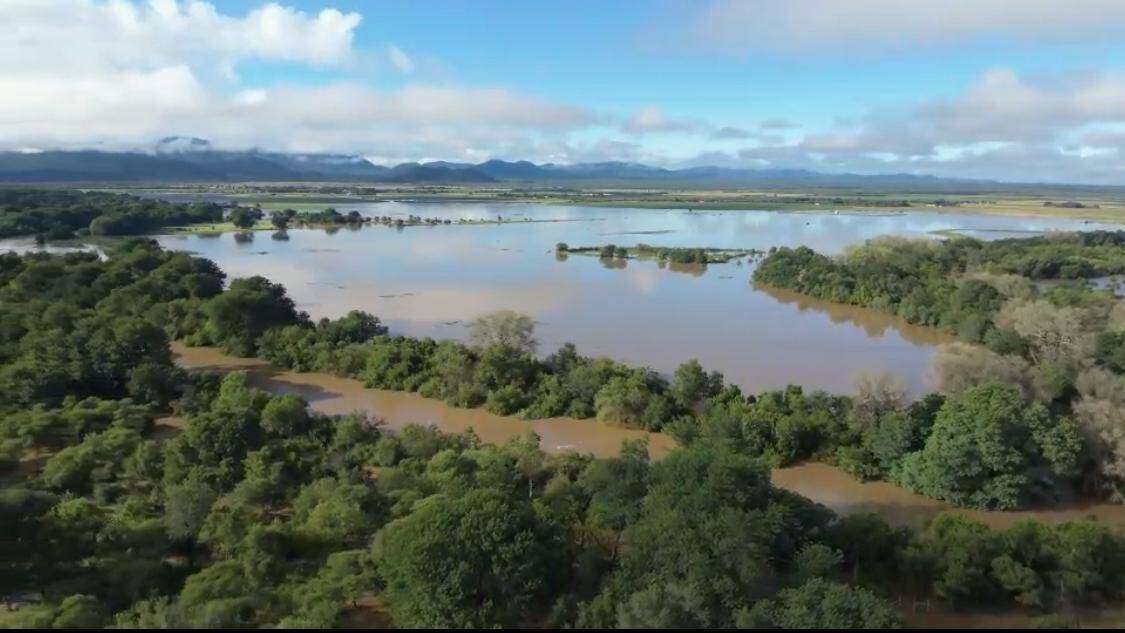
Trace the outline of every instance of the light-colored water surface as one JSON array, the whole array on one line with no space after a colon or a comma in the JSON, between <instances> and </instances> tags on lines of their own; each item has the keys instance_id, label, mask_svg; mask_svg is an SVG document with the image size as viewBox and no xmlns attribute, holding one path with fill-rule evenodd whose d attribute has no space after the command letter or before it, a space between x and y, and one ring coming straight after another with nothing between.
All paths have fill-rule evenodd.
<instances>
[{"instance_id":1,"label":"light-colored water surface","mask_svg":"<svg viewBox=\"0 0 1125 633\"><path fill-rule=\"evenodd\" d=\"M299 306L315 317L334 317L356 308L378 315L397 333L444 338L463 338L467 321L491 310L511 309L535 316L543 353L570 341L587 355L602 355L667 372L693 356L745 389L756 392L792 383L839 392L849 392L858 372L887 370L903 377L918 393L926 388L929 359L943 336L873 311L822 303L750 285L751 266L747 262L672 269L650 261L617 261L610 267L595 257L573 255L561 262L553 252L558 241L575 246L615 243L767 249L771 246L803 244L830 253L879 235L932 236L934 231L960 229L990 238L1015 232L1103 228L1076 220L927 213L855 214L730 211L705 212L515 204L451 203L341 203L339 211L357 210L366 215L508 220L502 224L393 228L378 226L330 231L319 229L290 230L286 241L272 239L270 232L256 232L249 241L230 234L160 236L165 247L192 251L215 261L233 277L260 274L285 285Z\"/></svg>"}]
</instances>

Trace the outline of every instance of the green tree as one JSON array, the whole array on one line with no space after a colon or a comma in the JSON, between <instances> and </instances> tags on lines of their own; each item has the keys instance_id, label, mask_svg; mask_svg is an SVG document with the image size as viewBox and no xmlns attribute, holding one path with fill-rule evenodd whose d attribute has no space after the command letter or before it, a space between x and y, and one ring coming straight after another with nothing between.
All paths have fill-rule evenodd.
<instances>
[{"instance_id":1,"label":"green tree","mask_svg":"<svg viewBox=\"0 0 1125 633\"><path fill-rule=\"evenodd\" d=\"M923 494L964 506L1011 509L1051 494L1058 488L1068 484L1081 448L1077 431L1067 419L1052 419L1047 410L1038 404L1027 405L1017 388L993 381L949 397L938 411L931 434L922 450L907 457L903 467L903 481L909 487Z\"/></svg>"},{"instance_id":2,"label":"green tree","mask_svg":"<svg viewBox=\"0 0 1125 633\"><path fill-rule=\"evenodd\" d=\"M893 605L869 590L814 577L799 587L781 590L776 598L756 604L751 612L740 614L737 625L741 628L827 629L881 629L902 627L902 619Z\"/></svg>"},{"instance_id":3,"label":"green tree","mask_svg":"<svg viewBox=\"0 0 1125 633\"><path fill-rule=\"evenodd\" d=\"M527 501L518 501L491 490L475 490L456 498L439 495L425 500L410 514L389 524L377 539L375 558L376 566L385 583L385 594L396 625L406 627L459 627L512 626L524 623L565 578L559 576L566 564L560 530L556 526L538 519Z\"/></svg>"},{"instance_id":4,"label":"green tree","mask_svg":"<svg viewBox=\"0 0 1125 633\"><path fill-rule=\"evenodd\" d=\"M228 214L229 221L239 228L246 229L252 228L256 223L262 219L264 215L260 208L250 207L236 206Z\"/></svg>"}]
</instances>

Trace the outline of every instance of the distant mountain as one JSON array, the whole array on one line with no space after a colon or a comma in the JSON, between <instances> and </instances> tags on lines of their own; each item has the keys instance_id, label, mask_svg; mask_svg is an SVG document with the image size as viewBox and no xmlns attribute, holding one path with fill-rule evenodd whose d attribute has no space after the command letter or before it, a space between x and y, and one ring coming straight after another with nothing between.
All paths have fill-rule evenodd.
<instances>
[{"instance_id":1,"label":"distant mountain","mask_svg":"<svg viewBox=\"0 0 1125 633\"><path fill-rule=\"evenodd\" d=\"M250 150L238 152L214 150L204 138L170 137L161 140L150 153L85 151L0 152L0 183L165 183L169 182L318 181L430 184L527 183L572 185L587 184L637 184L675 186L874 187L907 188L947 191L969 186L980 189L999 184L991 181L947 179L924 175L904 174L865 175L857 174L831 174L799 169L753 169L710 166L670 169L626 162L586 163L567 165L491 160L477 164L449 162L404 163L391 167L377 165L360 156L337 154L285 154Z\"/></svg>"}]
</instances>

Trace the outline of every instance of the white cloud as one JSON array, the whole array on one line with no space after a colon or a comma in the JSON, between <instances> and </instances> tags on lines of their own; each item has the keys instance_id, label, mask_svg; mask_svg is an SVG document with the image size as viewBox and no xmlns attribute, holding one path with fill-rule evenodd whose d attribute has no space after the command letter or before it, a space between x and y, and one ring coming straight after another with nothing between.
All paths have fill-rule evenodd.
<instances>
[{"instance_id":1,"label":"white cloud","mask_svg":"<svg viewBox=\"0 0 1125 633\"><path fill-rule=\"evenodd\" d=\"M6 74L74 73L157 68L184 64L200 70L231 75L239 62L250 60L293 62L332 68L348 63L353 57L352 36L362 16L327 8L313 15L273 3L265 4L239 17L222 14L212 4L197 1L153 0L143 5L124 0L7 0L0 4L0 21L10 29L0 41L0 71Z\"/></svg>"},{"instance_id":2,"label":"white cloud","mask_svg":"<svg viewBox=\"0 0 1125 633\"><path fill-rule=\"evenodd\" d=\"M565 134L571 130L604 123L602 117L584 109L548 101L506 89L418 84L385 91L329 73L321 85L244 85L237 77L238 64L249 61L294 63L315 68L343 68L360 56L353 46L353 32L361 21L360 15L327 8L312 15L274 3L263 4L241 15L227 15L208 2L157 0L142 4L125 0L0 0L0 22L12 29L0 42L0 93L9 97L0 100L0 147L146 149L161 137L174 135L207 138L216 148L372 152L455 157L481 154L483 148L501 148L535 142L535 136ZM386 57L400 72L410 73L416 62L393 44L386 49Z\"/></svg>"},{"instance_id":3,"label":"white cloud","mask_svg":"<svg viewBox=\"0 0 1125 633\"><path fill-rule=\"evenodd\" d=\"M416 66L413 60L402 49L393 44L388 46L388 56L391 63L398 71L404 74L410 74L414 72Z\"/></svg>"},{"instance_id":4,"label":"white cloud","mask_svg":"<svg viewBox=\"0 0 1125 633\"><path fill-rule=\"evenodd\" d=\"M1029 40L1035 42L1087 42L1091 40L1115 38L1125 34L1125 2L1118 0L879 0L715 0L700 11L694 25L693 36L704 44L737 53L766 49L792 52L809 51L837 51L844 45L849 52L903 50L921 46L946 45L985 39Z\"/></svg>"},{"instance_id":5,"label":"white cloud","mask_svg":"<svg viewBox=\"0 0 1125 633\"><path fill-rule=\"evenodd\" d=\"M414 138L421 145L435 139L465 139L465 145L535 133L562 133L597 123L597 117L584 109L556 104L505 90L416 85L393 91L380 91L362 85L342 82L319 87L285 87L239 91L229 96L206 88L185 65L146 72L130 71L62 81L50 78L0 76L0 93L21 95L20 99L0 100L0 138L6 147L101 147L126 149L145 146L160 136L176 134L208 138L218 147L313 151L369 151L391 141L403 144Z\"/></svg>"}]
</instances>

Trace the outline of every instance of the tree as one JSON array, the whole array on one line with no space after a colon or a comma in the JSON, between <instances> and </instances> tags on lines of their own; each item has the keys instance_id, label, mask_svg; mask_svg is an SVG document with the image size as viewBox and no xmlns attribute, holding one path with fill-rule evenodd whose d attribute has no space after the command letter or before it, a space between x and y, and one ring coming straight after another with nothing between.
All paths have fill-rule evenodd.
<instances>
[{"instance_id":1,"label":"tree","mask_svg":"<svg viewBox=\"0 0 1125 633\"><path fill-rule=\"evenodd\" d=\"M534 334L535 321L531 317L509 310L502 310L478 316L470 324L470 340L473 346L483 349L494 346L505 346L531 355L536 351L537 343Z\"/></svg>"},{"instance_id":2,"label":"tree","mask_svg":"<svg viewBox=\"0 0 1125 633\"><path fill-rule=\"evenodd\" d=\"M204 307L216 337L228 351L245 356L254 354L258 337L269 328L293 324L304 319L296 312L293 301L287 296L283 287L259 276L235 279L226 292L210 300Z\"/></svg>"},{"instance_id":3,"label":"tree","mask_svg":"<svg viewBox=\"0 0 1125 633\"><path fill-rule=\"evenodd\" d=\"M907 388L902 379L889 373L882 373L865 373L860 375L856 383L855 393L852 399L853 406L852 418L862 429L874 425L884 414L904 408L907 401Z\"/></svg>"},{"instance_id":4,"label":"tree","mask_svg":"<svg viewBox=\"0 0 1125 633\"><path fill-rule=\"evenodd\" d=\"M292 209L284 209L286 210L275 211L270 214L270 219L273 226L280 231L284 231L288 228L291 221L298 213Z\"/></svg>"},{"instance_id":5,"label":"tree","mask_svg":"<svg viewBox=\"0 0 1125 633\"><path fill-rule=\"evenodd\" d=\"M1094 368L1080 374L1076 382L1080 397L1073 406L1074 419L1085 438L1093 464L1092 483L1094 487L1108 492L1111 497L1118 501L1125 499L1125 379L1102 369Z\"/></svg>"},{"instance_id":6,"label":"tree","mask_svg":"<svg viewBox=\"0 0 1125 633\"><path fill-rule=\"evenodd\" d=\"M741 628L828 629L849 629L853 628L874 629L898 628L902 627L902 619L894 606L867 589L847 585L818 578L814 578L795 588L781 590L775 599L761 602L750 611L740 615L737 626Z\"/></svg>"},{"instance_id":7,"label":"tree","mask_svg":"<svg viewBox=\"0 0 1125 633\"><path fill-rule=\"evenodd\" d=\"M458 497L434 496L419 504L412 513L389 524L377 538L375 553L376 566L385 583L385 592L395 624L404 627L458 627L513 626L525 622L532 609L552 594L554 585L566 579L559 576L566 564L558 526L539 520L527 502L511 499L494 490L474 490Z\"/></svg>"},{"instance_id":8,"label":"tree","mask_svg":"<svg viewBox=\"0 0 1125 633\"><path fill-rule=\"evenodd\" d=\"M236 206L228 214L228 218L237 228L247 229L251 228L265 216L260 208L250 207Z\"/></svg>"},{"instance_id":9,"label":"tree","mask_svg":"<svg viewBox=\"0 0 1125 633\"><path fill-rule=\"evenodd\" d=\"M706 373L698 360L692 359L678 366L675 372L670 387L670 394L682 408L690 408L705 399L718 394L723 389L723 377L721 373L717 372Z\"/></svg>"},{"instance_id":10,"label":"tree","mask_svg":"<svg viewBox=\"0 0 1125 633\"><path fill-rule=\"evenodd\" d=\"M975 507L1013 509L1049 495L1068 484L1081 450L1077 429L1066 419L1053 419L1045 408L1037 404L1027 405L1016 388L997 381L991 381L950 396L938 411L932 431L922 450L907 457L903 467L903 483L918 492L959 505Z\"/></svg>"},{"instance_id":11,"label":"tree","mask_svg":"<svg viewBox=\"0 0 1125 633\"><path fill-rule=\"evenodd\" d=\"M309 422L309 416L307 410L307 401L295 394L284 394L279 396L272 397L262 410L261 417L261 426L264 431L278 437L293 437L304 433L307 429Z\"/></svg>"},{"instance_id":12,"label":"tree","mask_svg":"<svg viewBox=\"0 0 1125 633\"><path fill-rule=\"evenodd\" d=\"M169 536L174 539L191 542L195 538L207 518L212 506L217 498L217 494L212 487L198 478L191 478L181 483L174 484L168 488L166 495L164 520Z\"/></svg>"},{"instance_id":13,"label":"tree","mask_svg":"<svg viewBox=\"0 0 1125 633\"><path fill-rule=\"evenodd\" d=\"M957 343L941 346L933 361L933 372L938 390L945 394L954 394L986 382L997 380L1019 387L1023 395L1030 398L1033 392L1028 364L1024 359L1014 356L1002 356L982 347Z\"/></svg>"},{"instance_id":14,"label":"tree","mask_svg":"<svg viewBox=\"0 0 1125 633\"><path fill-rule=\"evenodd\" d=\"M1037 362L1068 360L1076 360L1090 356L1093 350L1093 338L1084 328L1090 317L1082 308L1056 306L1045 300L1029 302L1008 302L996 317L998 325L1012 329L1030 342L1032 358Z\"/></svg>"}]
</instances>

